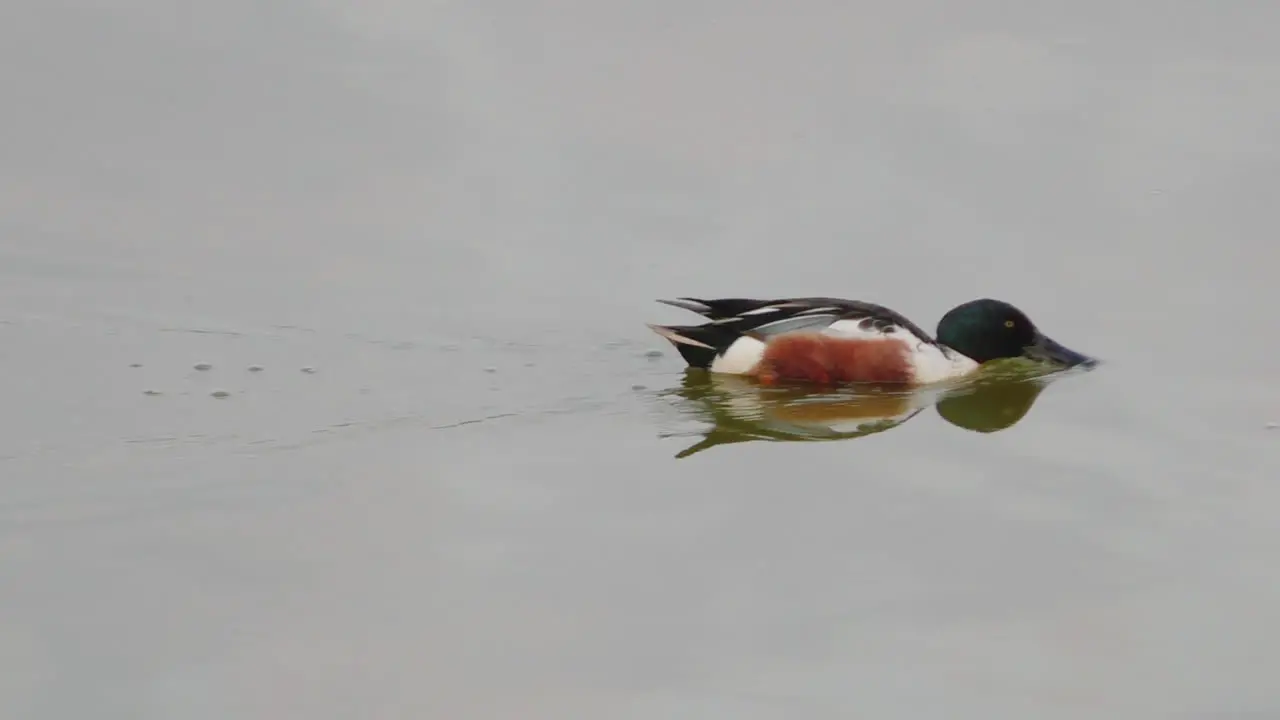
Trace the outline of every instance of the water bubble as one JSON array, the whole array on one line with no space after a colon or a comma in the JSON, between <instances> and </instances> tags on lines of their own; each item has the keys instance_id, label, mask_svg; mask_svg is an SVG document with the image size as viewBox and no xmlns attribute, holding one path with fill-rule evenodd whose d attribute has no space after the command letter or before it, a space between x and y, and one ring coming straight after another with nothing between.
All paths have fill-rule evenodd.
<instances>
[{"instance_id":1,"label":"water bubble","mask_svg":"<svg viewBox=\"0 0 1280 720\"><path fill-rule=\"evenodd\" d=\"M487 373L492 374L497 372L497 368L491 366L489 367L484 368L484 372Z\"/></svg>"},{"instance_id":2,"label":"water bubble","mask_svg":"<svg viewBox=\"0 0 1280 720\"><path fill-rule=\"evenodd\" d=\"M657 359L663 357L662 351L656 349L650 350L645 353L644 356L649 359Z\"/></svg>"},{"instance_id":3,"label":"water bubble","mask_svg":"<svg viewBox=\"0 0 1280 720\"><path fill-rule=\"evenodd\" d=\"M308 374L312 374L316 373L316 369L311 366L305 366L301 368L301 372Z\"/></svg>"},{"instance_id":4,"label":"water bubble","mask_svg":"<svg viewBox=\"0 0 1280 720\"><path fill-rule=\"evenodd\" d=\"M254 373L264 371L264 366L255 364L248 366L247 370Z\"/></svg>"},{"instance_id":5,"label":"water bubble","mask_svg":"<svg viewBox=\"0 0 1280 720\"><path fill-rule=\"evenodd\" d=\"M1269 430L1280 428L1280 422L1276 422L1272 421L1273 422L1267 422L1264 427Z\"/></svg>"},{"instance_id":6,"label":"water bubble","mask_svg":"<svg viewBox=\"0 0 1280 720\"><path fill-rule=\"evenodd\" d=\"M138 363L134 362L136 363L132 363L128 366L131 368L142 368L142 363Z\"/></svg>"},{"instance_id":7,"label":"water bubble","mask_svg":"<svg viewBox=\"0 0 1280 720\"><path fill-rule=\"evenodd\" d=\"M161 391L153 389L145 389L142 394L149 396L158 396L163 394Z\"/></svg>"},{"instance_id":8,"label":"water bubble","mask_svg":"<svg viewBox=\"0 0 1280 720\"><path fill-rule=\"evenodd\" d=\"M643 391L647 389L647 386L640 384L633 384L630 388L634 391Z\"/></svg>"},{"instance_id":9,"label":"water bubble","mask_svg":"<svg viewBox=\"0 0 1280 720\"><path fill-rule=\"evenodd\" d=\"M198 362L193 366L195 370L200 371L208 371L213 367L211 363L205 362Z\"/></svg>"},{"instance_id":10,"label":"water bubble","mask_svg":"<svg viewBox=\"0 0 1280 720\"><path fill-rule=\"evenodd\" d=\"M210 393L210 397L221 399L225 398L230 397L231 393L225 390L218 389L220 390L215 390Z\"/></svg>"}]
</instances>

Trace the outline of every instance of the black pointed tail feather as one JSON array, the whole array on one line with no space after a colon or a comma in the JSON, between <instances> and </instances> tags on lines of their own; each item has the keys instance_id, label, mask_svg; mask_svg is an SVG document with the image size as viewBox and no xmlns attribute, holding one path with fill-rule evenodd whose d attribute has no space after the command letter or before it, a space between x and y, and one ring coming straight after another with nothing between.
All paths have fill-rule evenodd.
<instances>
[{"instance_id":1,"label":"black pointed tail feather","mask_svg":"<svg viewBox=\"0 0 1280 720\"><path fill-rule=\"evenodd\" d=\"M657 299L659 303L687 310L706 316L711 310L710 306L704 301L694 298L682 297L674 299Z\"/></svg>"},{"instance_id":2,"label":"black pointed tail feather","mask_svg":"<svg viewBox=\"0 0 1280 720\"><path fill-rule=\"evenodd\" d=\"M706 299L687 297L682 297L672 300L659 299L658 302L675 307L686 309L704 316L711 320L716 320L734 316L746 311L767 305L771 301L748 298L732 298Z\"/></svg>"},{"instance_id":3,"label":"black pointed tail feather","mask_svg":"<svg viewBox=\"0 0 1280 720\"><path fill-rule=\"evenodd\" d=\"M682 297L672 300L657 300L661 303L695 312L713 321L736 316L770 305L781 303L796 303L815 307L826 305L838 307L850 305L850 301L835 298L817 297L781 298L771 299L749 298L724 298L708 299L688 297Z\"/></svg>"},{"instance_id":4,"label":"black pointed tail feather","mask_svg":"<svg viewBox=\"0 0 1280 720\"><path fill-rule=\"evenodd\" d=\"M650 328L671 342L688 364L693 367L705 369L709 368L713 361L742 335L738 332L712 324L696 326L673 326L649 324Z\"/></svg>"}]
</instances>

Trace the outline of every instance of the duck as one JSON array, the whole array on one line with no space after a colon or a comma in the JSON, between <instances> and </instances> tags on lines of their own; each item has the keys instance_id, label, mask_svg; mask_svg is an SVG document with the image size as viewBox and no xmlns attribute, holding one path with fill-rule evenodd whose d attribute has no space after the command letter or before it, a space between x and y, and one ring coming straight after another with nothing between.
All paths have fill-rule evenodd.
<instances>
[{"instance_id":1,"label":"duck","mask_svg":"<svg viewBox=\"0 0 1280 720\"><path fill-rule=\"evenodd\" d=\"M739 298L706 299L684 297L656 301L699 314L707 321L696 325L646 325L673 345L689 367L717 374L752 376L765 385L793 382L824 384L865 383L922 386L966 378L988 363L1002 359L1023 358L1063 368L1094 367L1098 360L1060 344L1043 333L1021 309L1001 300L982 298L959 304L941 316L935 338L901 314L882 305L863 301L824 297L769 299Z\"/></svg>"}]
</instances>

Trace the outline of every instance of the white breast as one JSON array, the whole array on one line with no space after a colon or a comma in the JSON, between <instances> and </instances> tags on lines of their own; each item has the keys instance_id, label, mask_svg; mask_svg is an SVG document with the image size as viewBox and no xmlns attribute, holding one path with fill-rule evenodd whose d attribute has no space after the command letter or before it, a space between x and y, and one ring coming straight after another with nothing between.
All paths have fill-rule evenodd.
<instances>
[{"instance_id":1,"label":"white breast","mask_svg":"<svg viewBox=\"0 0 1280 720\"><path fill-rule=\"evenodd\" d=\"M952 350L946 350L936 345L920 343L911 353L910 358L914 367L915 379L917 383L928 384L961 377L975 370L979 364L966 356Z\"/></svg>"}]
</instances>

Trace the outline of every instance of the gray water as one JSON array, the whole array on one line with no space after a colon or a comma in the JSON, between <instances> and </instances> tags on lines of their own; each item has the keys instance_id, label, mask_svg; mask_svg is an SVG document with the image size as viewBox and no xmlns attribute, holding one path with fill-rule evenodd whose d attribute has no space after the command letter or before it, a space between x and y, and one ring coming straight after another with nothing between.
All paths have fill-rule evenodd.
<instances>
[{"instance_id":1,"label":"gray water","mask_svg":"<svg viewBox=\"0 0 1280 720\"><path fill-rule=\"evenodd\" d=\"M113 2L17 0L0 6L0 712L6 718L1280 718L1280 445L1275 234L1280 161L1280 5L1076 2L1051 11L1013 3L649 2ZM1103 359L1101 368L980 409L1015 422L979 433L930 408L885 431L818 443L761 430L750 388L722 392L686 375L679 357L642 323L690 320L655 297L830 295L883 302L929 328L952 305L986 295L1014 302L1060 342Z\"/></svg>"}]
</instances>

